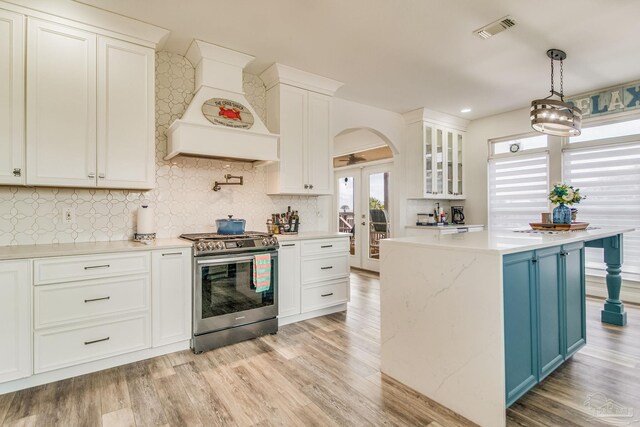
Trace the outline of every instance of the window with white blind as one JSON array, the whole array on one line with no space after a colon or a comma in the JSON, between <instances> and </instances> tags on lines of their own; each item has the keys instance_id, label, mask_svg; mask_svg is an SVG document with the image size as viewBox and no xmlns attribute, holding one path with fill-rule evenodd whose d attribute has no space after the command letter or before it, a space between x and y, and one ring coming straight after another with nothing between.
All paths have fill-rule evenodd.
<instances>
[{"instance_id":1,"label":"window with white blind","mask_svg":"<svg viewBox=\"0 0 640 427\"><path fill-rule=\"evenodd\" d=\"M587 196L579 204L574 206L578 209L578 220L588 222L593 226L619 226L640 227L640 135L637 135L637 141L633 142L626 138L624 143L614 144L610 136L605 133L600 136L606 138L608 145L598 146L592 138L588 147L577 147L579 143L573 143L563 152L563 174L565 182L579 189L582 195ZM640 231L624 234L624 254L623 273L640 274ZM589 249L586 253L587 268L604 269L601 250Z\"/></svg>"},{"instance_id":2,"label":"window with white blind","mask_svg":"<svg viewBox=\"0 0 640 427\"><path fill-rule=\"evenodd\" d=\"M540 213L549 211L547 196L549 187L548 180L548 153L543 153L496 158L489 160L489 228L494 230L525 227L531 222L538 222L540 218Z\"/></svg>"}]
</instances>

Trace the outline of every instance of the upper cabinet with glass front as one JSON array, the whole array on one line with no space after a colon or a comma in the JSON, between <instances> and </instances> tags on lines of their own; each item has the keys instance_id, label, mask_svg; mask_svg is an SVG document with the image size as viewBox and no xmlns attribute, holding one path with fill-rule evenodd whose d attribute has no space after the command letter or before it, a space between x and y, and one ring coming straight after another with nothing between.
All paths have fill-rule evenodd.
<instances>
[{"instance_id":1,"label":"upper cabinet with glass front","mask_svg":"<svg viewBox=\"0 0 640 427\"><path fill-rule=\"evenodd\" d=\"M463 149L467 120L423 109L419 109L405 114L406 128L405 140L407 149L406 166L409 198L450 199L464 199L464 164Z\"/></svg>"}]
</instances>

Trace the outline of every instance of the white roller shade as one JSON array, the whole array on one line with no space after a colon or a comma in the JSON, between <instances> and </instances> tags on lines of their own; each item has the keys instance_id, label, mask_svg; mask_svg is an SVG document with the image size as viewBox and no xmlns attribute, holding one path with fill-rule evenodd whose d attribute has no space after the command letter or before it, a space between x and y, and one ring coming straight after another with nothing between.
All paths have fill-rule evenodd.
<instances>
[{"instance_id":1,"label":"white roller shade","mask_svg":"<svg viewBox=\"0 0 640 427\"><path fill-rule=\"evenodd\" d=\"M492 230L528 227L529 222L540 222L540 212L548 212L548 204L547 197L549 189L548 178L548 158L547 154L532 155L490 160L489 165L489 226Z\"/></svg>"},{"instance_id":2,"label":"white roller shade","mask_svg":"<svg viewBox=\"0 0 640 427\"><path fill-rule=\"evenodd\" d=\"M567 183L580 189L581 194L588 196L580 204L575 206L578 210L578 221L585 221L594 226L619 226L640 227L640 135L637 143L633 143L566 150L563 156L564 178ZM624 235L624 256L623 273L640 274L640 231ZM604 269L601 250L588 250L586 255L587 267L591 268Z\"/></svg>"}]
</instances>

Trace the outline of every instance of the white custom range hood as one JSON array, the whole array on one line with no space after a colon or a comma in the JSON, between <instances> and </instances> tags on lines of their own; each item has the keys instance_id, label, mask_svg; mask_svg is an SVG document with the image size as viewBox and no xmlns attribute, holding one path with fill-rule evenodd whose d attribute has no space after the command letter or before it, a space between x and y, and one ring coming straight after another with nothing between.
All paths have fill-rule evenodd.
<instances>
[{"instance_id":1,"label":"white custom range hood","mask_svg":"<svg viewBox=\"0 0 640 427\"><path fill-rule=\"evenodd\" d=\"M182 118L174 121L167 131L167 160L179 155L228 159L244 161L278 161L278 135L270 133L244 95L242 87L242 72L245 66L252 61L255 57L194 39L186 55L187 59L196 67L195 83L196 92ZM211 123L203 114L202 107L205 102L212 99L228 100L238 104L252 115L254 122L248 130ZM213 105L213 116L224 118L224 106L220 107L220 113ZM233 125L234 113L231 109L229 113L233 119L227 121Z\"/></svg>"}]
</instances>

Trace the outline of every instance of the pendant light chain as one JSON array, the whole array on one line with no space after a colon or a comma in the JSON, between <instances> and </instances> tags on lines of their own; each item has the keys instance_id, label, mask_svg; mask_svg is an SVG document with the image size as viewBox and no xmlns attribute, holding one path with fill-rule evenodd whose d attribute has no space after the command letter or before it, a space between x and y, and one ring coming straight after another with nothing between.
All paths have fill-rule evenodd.
<instances>
[{"instance_id":1,"label":"pendant light chain","mask_svg":"<svg viewBox=\"0 0 640 427\"><path fill-rule=\"evenodd\" d=\"M551 96L553 96L554 90L554 61L552 57L551 59Z\"/></svg>"},{"instance_id":2,"label":"pendant light chain","mask_svg":"<svg viewBox=\"0 0 640 427\"><path fill-rule=\"evenodd\" d=\"M563 60L560 60L560 80L561 78L560 97L563 102L564 101L563 94Z\"/></svg>"}]
</instances>

